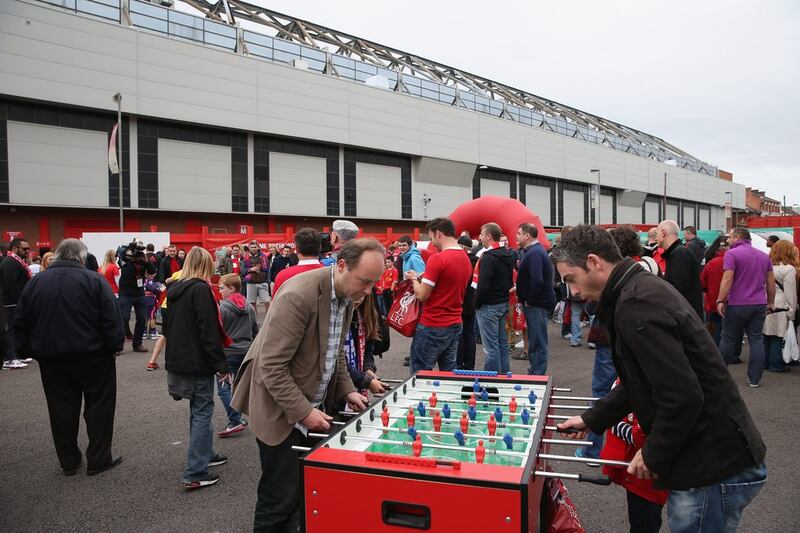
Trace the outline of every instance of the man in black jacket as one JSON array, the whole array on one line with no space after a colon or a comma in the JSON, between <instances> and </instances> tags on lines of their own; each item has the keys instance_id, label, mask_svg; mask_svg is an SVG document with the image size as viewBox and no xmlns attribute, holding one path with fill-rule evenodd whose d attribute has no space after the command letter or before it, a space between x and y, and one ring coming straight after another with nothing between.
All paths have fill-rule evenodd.
<instances>
[{"instance_id":1,"label":"man in black jacket","mask_svg":"<svg viewBox=\"0 0 800 533\"><path fill-rule=\"evenodd\" d=\"M679 237L680 229L674 221L665 220L658 225L656 238L659 247L663 248L664 252L663 256L666 262L664 279L676 288L678 292L684 296L699 317L703 318L703 294L700 279L700 265L693 253L684 246Z\"/></svg>"},{"instance_id":2,"label":"man in black jacket","mask_svg":"<svg viewBox=\"0 0 800 533\"><path fill-rule=\"evenodd\" d=\"M144 294L144 285L146 274L156 274L156 267L149 262L143 253L134 257L120 258L125 261L120 270L119 289L119 305L123 322L129 322L131 309L135 311L135 324L133 334L133 352L147 352L148 350L142 346L143 337L147 321L147 304Z\"/></svg>"},{"instance_id":3,"label":"man in black jacket","mask_svg":"<svg viewBox=\"0 0 800 533\"><path fill-rule=\"evenodd\" d=\"M31 360L27 358L20 359L17 354L14 336L13 324L18 300L24 288L32 276L26 264L30 249L28 242L23 239L15 238L10 242L9 250L0 263L0 296L7 315L7 335L8 341L4 356L3 369L19 369L26 368Z\"/></svg>"},{"instance_id":4,"label":"man in black jacket","mask_svg":"<svg viewBox=\"0 0 800 533\"><path fill-rule=\"evenodd\" d=\"M469 282L465 290L462 312L462 331L457 350L456 363L456 369L474 370L475 366L476 343L475 332L475 322L474 289ZM469 258L473 271L478 259L471 251L472 247L472 240L467 235L463 235L458 238L458 245L462 248Z\"/></svg>"},{"instance_id":5,"label":"man in black jacket","mask_svg":"<svg viewBox=\"0 0 800 533\"><path fill-rule=\"evenodd\" d=\"M506 320L509 309L509 292L513 285L513 271L515 264L513 254L508 247L500 246L499 241L502 233L499 224L487 223L481 229L479 238L484 247L477 268L477 274L473 279L475 291L475 307L479 330L485 354L484 370L497 371L504 374L510 371L510 363L508 339L505 328Z\"/></svg>"},{"instance_id":6,"label":"man in black jacket","mask_svg":"<svg viewBox=\"0 0 800 533\"><path fill-rule=\"evenodd\" d=\"M673 287L645 271L632 260L623 258L610 235L602 228L586 225L577 227L563 238L554 258L563 279L582 297L599 302L597 317L608 330L614 364L621 382L608 395L582 414L558 425L559 429L575 428L579 431L569 437L584 439L588 430L600 434L632 411L648 437L631 462L627 472L641 479L654 479L655 488L670 490L668 516L671 531L733 531L738 523L742 510L755 496L766 481L765 445L711 337L694 311Z\"/></svg>"},{"instance_id":7,"label":"man in black jacket","mask_svg":"<svg viewBox=\"0 0 800 533\"><path fill-rule=\"evenodd\" d=\"M87 253L87 247L77 239L65 239L57 248L54 261L27 284L19 299L15 320L17 350L38 360L50 418L51 429L58 458L65 475L75 475L82 464L82 456L77 444L81 399L85 398L84 414L89 441L86 453L88 475L93 475L118 465L122 457L113 458L111 452L116 395L115 353L123 349L124 335L116 299L103 276L84 267Z\"/></svg>"}]
</instances>

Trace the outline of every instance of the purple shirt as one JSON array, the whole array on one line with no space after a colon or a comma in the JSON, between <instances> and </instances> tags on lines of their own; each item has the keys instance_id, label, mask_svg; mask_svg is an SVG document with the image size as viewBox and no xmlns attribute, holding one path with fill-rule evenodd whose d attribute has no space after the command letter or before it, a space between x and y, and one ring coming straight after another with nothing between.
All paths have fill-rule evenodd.
<instances>
[{"instance_id":1,"label":"purple shirt","mask_svg":"<svg viewBox=\"0 0 800 533\"><path fill-rule=\"evenodd\" d=\"M728 305L767 305L766 284L767 273L773 270L771 262L767 254L752 247L751 240L743 239L734 243L724 256L722 268L726 271L730 270L734 272L733 282L727 300Z\"/></svg>"}]
</instances>

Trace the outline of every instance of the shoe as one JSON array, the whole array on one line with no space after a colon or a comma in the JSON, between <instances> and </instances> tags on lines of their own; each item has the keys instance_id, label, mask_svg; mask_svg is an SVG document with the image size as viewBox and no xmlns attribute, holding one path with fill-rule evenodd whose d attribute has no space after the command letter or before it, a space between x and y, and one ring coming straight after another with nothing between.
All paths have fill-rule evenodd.
<instances>
[{"instance_id":1,"label":"shoe","mask_svg":"<svg viewBox=\"0 0 800 533\"><path fill-rule=\"evenodd\" d=\"M243 431L247 428L247 424L242 422L237 425L233 426L229 426L224 430L218 432L217 436L221 438L227 437L232 435Z\"/></svg>"},{"instance_id":2,"label":"shoe","mask_svg":"<svg viewBox=\"0 0 800 533\"><path fill-rule=\"evenodd\" d=\"M12 360L3 362L3 369L14 370L19 369L23 369L28 367L28 365L24 363L17 359Z\"/></svg>"},{"instance_id":3,"label":"shoe","mask_svg":"<svg viewBox=\"0 0 800 533\"><path fill-rule=\"evenodd\" d=\"M571 334L566 334L562 336L564 337L563 338L567 339L571 339Z\"/></svg>"},{"instance_id":4,"label":"shoe","mask_svg":"<svg viewBox=\"0 0 800 533\"><path fill-rule=\"evenodd\" d=\"M579 458L586 459L591 459L591 457L587 457L584 452L584 450L579 448L575 451L574 455ZM589 461L588 461L584 463L584 464L591 467L601 467L600 463Z\"/></svg>"},{"instance_id":5,"label":"shoe","mask_svg":"<svg viewBox=\"0 0 800 533\"><path fill-rule=\"evenodd\" d=\"M210 474L204 478L197 480L190 481L188 480L181 480L181 487L187 491L192 490L198 489L210 486L218 482L219 480L219 475L215 474Z\"/></svg>"},{"instance_id":6,"label":"shoe","mask_svg":"<svg viewBox=\"0 0 800 533\"><path fill-rule=\"evenodd\" d=\"M161 336L156 329L153 329L151 333L151 334L150 338L156 340L154 339L158 339Z\"/></svg>"},{"instance_id":7,"label":"shoe","mask_svg":"<svg viewBox=\"0 0 800 533\"><path fill-rule=\"evenodd\" d=\"M134 346L132 349L133 352L146 353L150 352L149 351L148 349L143 347L144 346Z\"/></svg>"},{"instance_id":8,"label":"shoe","mask_svg":"<svg viewBox=\"0 0 800 533\"><path fill-rule=\"evenodd\" d=\"M590 349L596 349L596 344L592 342L588 342L590 343L587 343L587 348Z\"/></svg>"},{"instance_id":9,"label":"shoe","mask_svg":"<svg viewBox=\"0 0 800 533\"><path fill-rule=\"evenodd\" d=\"M514 346L514 348L520 350L524 348L524 341L518 341Z\"/></svg>"},{"instance_id":10,"label":"shoe","mask_svg":"<svg viewBox=\"0 0 800 533\"><path fill-rule=\"evenodd\" d=\"M756 388L760 387L760 383L755 383L749 382L749 384L748 384L750 388Z\"/></svg>"},{"instance_id":11,"label":"shoe","mask_svg":"<svg viewBox=\"0 0 800 533\"><path fill-rule=\"evenodd\" d=\"M81 457L81 459L77 465L71 468L67 469L63 469L63 471L64 475L69 477L72 476L76 475L79 470L83 464L83 460Z\"/></svg>"},{"instance_id":12,"label":"shoe","mask_svg":"<svg viewBox=\"0 0 800 533\"><path fill-rule=\"evenodd\" d=\"M93 469L87 469L87 476L92 476L113 468L119 465L124 459L120 456L112 459L111 462L106 465L105 466Z\"/></svg>"},{"instance_id":13,"label":"shoe","mask_svg":"<svg viewBox=\"0 0 800 533\"><path fill-rule=\"evenodd\" d=\"M580 342L576 343L572 343L571 341L570 346L573 347L577 347L581 346L581 343Z\"/></svg>"},{"instance_id":14,"label":"shoe","mask_svg":"<svg viewBox=\"0 0 800 533\"><path fill-rule=\"evenodd\" d=\"M32 358L21 358L23 359L19 359L19 361L25 364L28 364L34 361L33 360Z\"/></svg>"},{"instance_id":15,"label":"shoe","mask_svg":"<svg viewBox=\"0 0 800 533\"><path fill-rule=\"evenodd\" d=\"M156 370L160 367L159 366L157 363L153 362L152 363L148 363L145 370L150 371Z\"/></svg>"},{"instance_id":16,"label":"shoe","mask_svg":"<svg viewBox=\"0 0 800 533\"><path fill-rule=\"evenodd\" d=\"M224 464L228 461L227 457L221 454L217 454L209 461L208 465L209 467L218 466Z\"/></svg>"}]
</instances>

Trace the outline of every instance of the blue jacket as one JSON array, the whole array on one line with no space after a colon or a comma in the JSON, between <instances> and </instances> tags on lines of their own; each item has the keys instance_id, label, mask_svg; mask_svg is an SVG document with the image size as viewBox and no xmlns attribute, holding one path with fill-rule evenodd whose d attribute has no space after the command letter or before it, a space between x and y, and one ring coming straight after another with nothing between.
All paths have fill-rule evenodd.
<instances>
[{"instance_id":1,"label":"blue jacket","mask_svg":"<svg viewBox=\"0 0 800 533\"><path fill-rule=\"evenodd\" d=\"M413 270L418 274L422 274L426 268L420 252L413 243L407 252L402 254L403 262L402 271L403 276L408 270Z\"/></svg>"},{"instance_id":2,"label":"blue jacket","mask_svg":"<svg viewBox=\"0 0 800 533\"><path fill-rule=\"evenodd\" d=\"M517 299L521 303L550 310L555 306L555 297L553 285L553 267L547 252L541 244L535 244L525 248L520 261L517 282Z\"/></svg>"}]
</instances>

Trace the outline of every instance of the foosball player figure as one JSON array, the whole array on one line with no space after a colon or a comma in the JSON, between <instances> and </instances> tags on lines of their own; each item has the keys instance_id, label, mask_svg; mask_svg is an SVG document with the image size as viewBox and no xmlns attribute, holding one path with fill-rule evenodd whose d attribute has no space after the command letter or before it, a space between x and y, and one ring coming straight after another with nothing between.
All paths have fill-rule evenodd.
<instances>
[{"instance_id":1,"label":"foosball player figure","mask_svg":"<svg viewBox=\"0 0 800 533\"><path fill-rule=\"evenodd\" d=\"M424 417L426 414L426 409L424 404L421 400L418 405L418 412L420 416Z\"/></svg>"},{"instance_id":2,"label":"foosball player figure","mask_svg":"<svg viewBox=\"0 0 800 533\"><path fill-rule=\"evenodd\" d=\"M429 404L431 408L436 407L438 400L437 396L435 392L433 392L429 398Z\"/></svg>"},{"instance_id":3,"label":"foosball player figure","mask_svg":"<svg viewBox=\"0 0 800 533\"><path fill-rule=\"evenodd\" d=\"M494 414L490 414L490 417L487 423L487 426L488 432L490 436L494 436L496 434L497 424Z\"/></svg>"},{"instance_id":4,"label":"foosball player figure","mask_svg":"<svg viewBox=\"0 0 800 533\"><path fill-rule=\"evenodd\" d=\"M443 405L442 414L446 419L450 419L451 413L451 411L448 404Z\"/></svg>"},{"instance_id":5,"label":"foosball player figure","mask_svg":"<svg viewBox=\"0 0 800 533\"><path fill-rule=\"evenodd\" d=\"M486 450L484 446L483 440L479 440L477 445L475 449L475 454L476 462L480 464L484 463L485 456L486 454Z\"/></svg>"},{"instance_id":6,"label":"foosball player figure","mask_svg":"<svg viewBox=\"0 0 800 533\"><path fill-rule=\"evenodd\" d=\"M468 428L469 424L469 421L467 417L467 413L463 412L460 420L460 424L461 430L463 433L467 433Z\"/></svg>"},{"instance_id":7,"label":"foosball player figure","mask_svg":"<svg viewBox=\"0 0 800 533\"><path fill-rule=\"evenodd\" d=\"M467 411L469 419L473 421L476 420L477 415L477 411L474 406L470 406Z\"/></svg>"},{"instance_id":8,"label":"foosball player figure","mask_svg":"<svg viewBox=\"0 0 800 533\"><path fill-rule=\"evenodd\" d=\"M474 392L470 397L468 401L468 405L471 407L475 407L477 405L477 401L475 397L475 396Z\"/></svg>"},{"instance_id":9,"label":"foosball player figure","mask_svg":"<svg viewBox=\"0 0 800 533\"><path fill-rule=\"evenodd\" d=\"M442 423L442 419L441 416L438 411L434 411L433 414L433 423L434 431L439 432L441 428Z\"/></svg>"},{"instance_id":10,"label":"foosball player figure","mask_svg":"<svg viewBox=\"0 0 800 533\"><path fill-rule=\"evenodd\" d=\"M409 411L406 418L408 427L411 427L415 425L415 417L413 408L409 408Z\"/></svg>"},{"instance_id":11,"label":"foosball player figure","mask_svg":"<svg viewBox=\"0 0 800 533\"><path fill-rule=\"evenodd\" d=\"M514 422L515 419L514 412L515 414L518 406L515 396L512 396L510 401L509 404L510 422Z\"/></svg>"},{"instance_id":12,"label":"foosball player figure","mask_svg":"<svg viewBox=\"0 0 800 533\"><path fill-rule=\"evenodd\" d=\"M415 439L412 444L412 449L413 455L418 458L421 454L422 450L422 444L421 437L420 435L416 435Z\"/></svg>"},{"instance_id":13,"label":"foosball player figure","mask_svg":"<svg viewBox=\"0 0 800 533\"><path fill-rule=\"evenodd\" d=\"M384 427L388 427L390 419L389 413L388 411L388 407L384 407L382 412L381 415L381 420ZM384 429L384 434L388 433L388 431Z\"/></svg>"}]
</instances>

